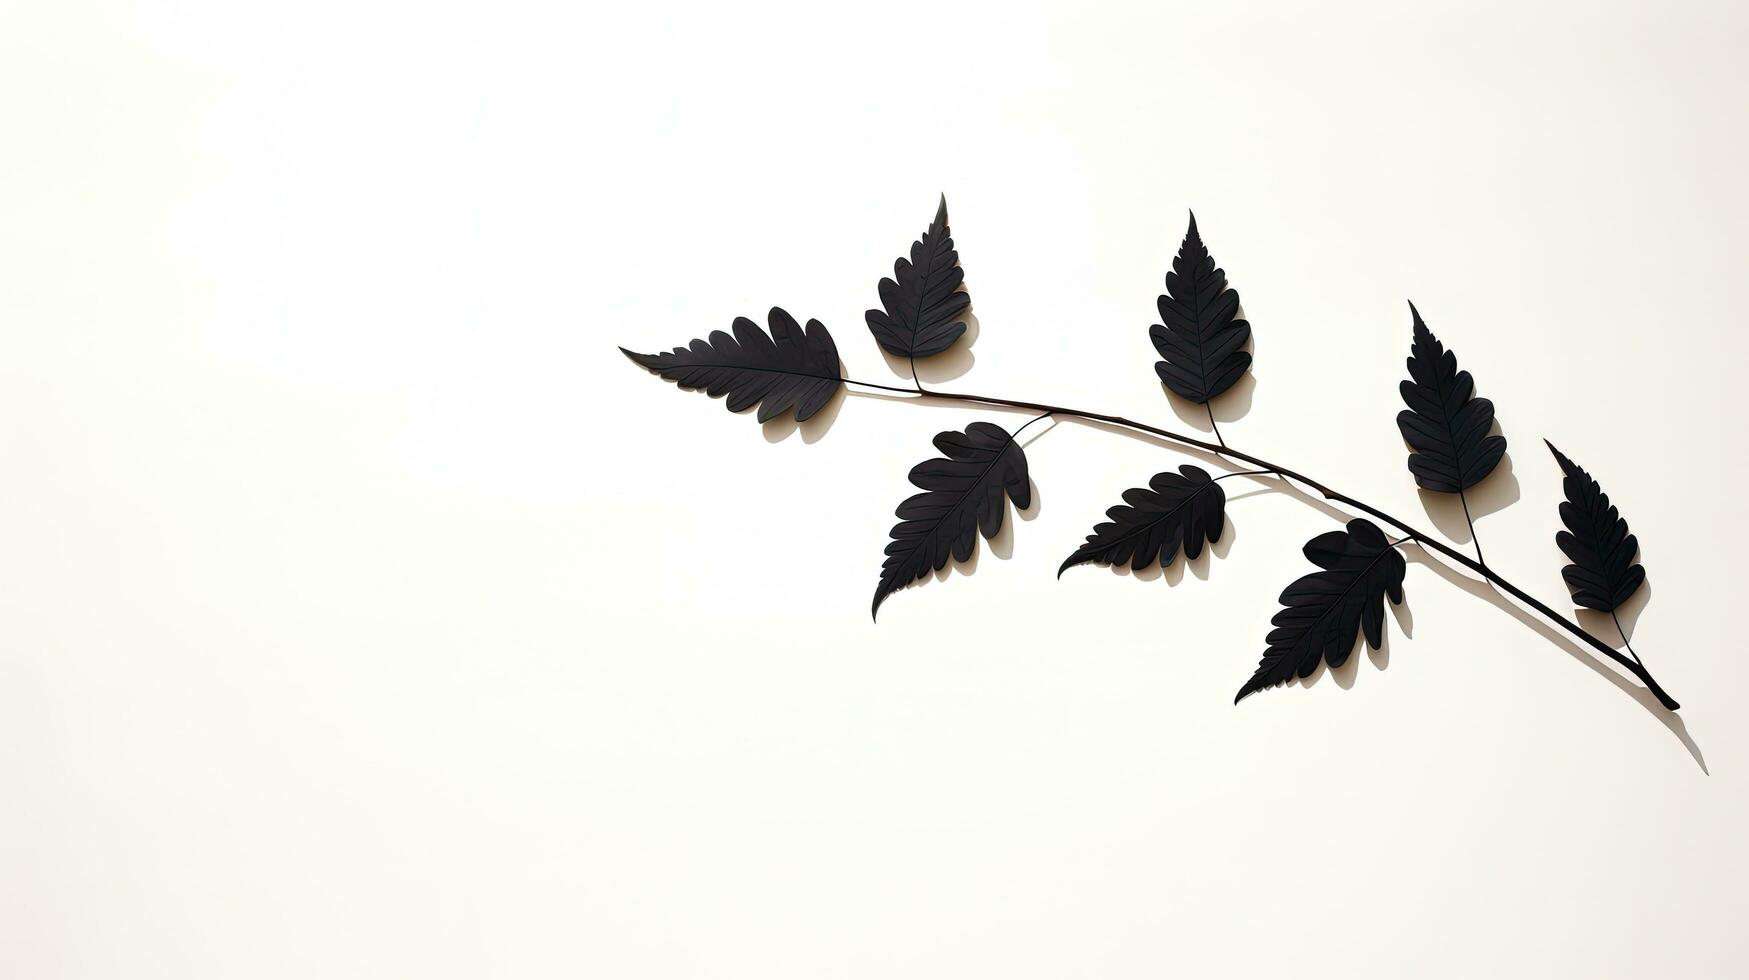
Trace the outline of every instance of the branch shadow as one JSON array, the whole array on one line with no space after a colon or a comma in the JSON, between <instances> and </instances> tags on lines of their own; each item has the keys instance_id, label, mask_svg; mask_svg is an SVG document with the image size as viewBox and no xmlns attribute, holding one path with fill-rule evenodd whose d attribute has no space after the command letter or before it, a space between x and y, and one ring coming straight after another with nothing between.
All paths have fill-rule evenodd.
<instances>
[{"instance_id":1,"label":"branch shadow","mask_svg":"<svg viewBox=\"0 0 1749 980\"><path fill-rule=\"evenodd\" d=\"M1498 607L1555 647L1609 681L1669 730L1689 753L1703 773L1710 775L1703 753L1686 728L1685 720L1676 712L1666 710L1648 690L1618 674L1552 626L1493 589L1485 580L1473 579L1432 558L1420 545L1410 544L1403 547L1406 559L1426 566L1448 582ZM1228 472L1236 472L1241 468L1218 454L1147 433L1096 420L1075 417L1071 420L1085 426L1166 448ZM1345 523L1353 517L1348 512L1282 478L1270 475L1244 476L1260 485L1258 492L1280 492L1340 523ZM1649 599L1650 589L1646 586L1630 601L1634 621ZM915 401L912 397L856 392L856 396ZM992 411L1021 414L1030 410L1000 406L982 406ZM1390 661L1387 648L1381 662L1374 660L1381 668ZM1632 623L1625 617L1623 623L1631 635Z\"/></svg>"},{"instance_id":2,"label":"branch shadow","mask_svg":"<svg viewBox=\"0 0 1749 980\"><path fill-rule=\"evenodd\" d=\"M1424 565L1449 583L1503 610L1553 645L1610 682L1644 708L1679 740L1703 772L1710 775L1702 752L1686 728L1685 722L1678 713L1664 708L1649 690L1615 672L1575 642L1535 615L1519 607L1484 581L1471 578L1434 559L1420 545L1409 545L1403 549L1409 561Z\"/></svg>"}]
</instances>

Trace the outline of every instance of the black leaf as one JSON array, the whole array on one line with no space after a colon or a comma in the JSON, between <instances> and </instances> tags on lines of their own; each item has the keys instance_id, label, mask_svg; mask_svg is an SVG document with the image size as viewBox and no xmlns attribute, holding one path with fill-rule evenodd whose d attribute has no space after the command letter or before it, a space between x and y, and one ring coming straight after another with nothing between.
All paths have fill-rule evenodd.
<instances>
[{"instance_id":1,"label":"black leaf","mask_svg":"<svg viewBox=\"0 0 1749 980\"><path fill-rule=\"evenodd\" d=\"M912 242L909 261L902 257L895 261L894 278L881 279L878 289L885 310L867 310L865 319L879 345L895 356L911 358L928 357L945 351L966 331L966 325L959 317L970 304L969 294L960 288L964 279L950 233L944 194L933 222L920 240Z\"/></svg>"},{"instance_id":2,"label":"black leaf","mask_svg":"<svg viewBox=\"0 0 1749 980\"><path fill-rule=\"evenodd\" d=\"M1454 494L1475 485L1491 473L1505 453L1505 437L1488 435L1494 420L1494 407L1490 399L1473 397L1474 385L1469 371L1458 371L1456 359L1428 329L1412 303L1414 339L1407 365L1411 380L1400 382L1400 394L1409 408L1396 418L1404 441L1413 449L1407 464L1420 488Z\"/></svg>"},{"instance_id":3,"label":"black leaf","mask_svg":"<svg viewBox=\"0 0 1749 980\"><path fill-rule=\"evenodd\" d=\"M1193 213L1185 237L1166 279L1167 293L1159 296L1157 304L1162 323L1150 327L1150 337L1164 360L1156 363L1156 371L1163 383L1178 395L1194 403L1205 403L1227 390L1242 377L1252 361L1251 354L1241 349L1251 334L1247 320L1235 319L1240 303L1238 292L1228 289L1224 271L1217 267L1199 234Z\"/></svg>"},{"instance_id":4,"label":"black leaf","mask_svg":"<svg viewBox=\"0 0 1749 980\"><path fill-rule=\"evenodd\" d=\"M761 423L793 410L796 422L804 422L821 410L843 384L836 345L825 327L817 320L808 320L805 332L786 311L775 307L769 311L770 336L746 317L733 320L733 336L720 330L671 352L641 354L620 348L631 360L688 390L702 390L712 397L728 396L726 407L736 413L758 404L757 418Z\"/></svg>"},{"instance_id":5,"label":"black leaf","mask_svg":"<svg viewBox=\"0 0 1749 980\"><path fill-rule=\"evenodd\" d=\"M1563 567L1562 575L1578 606L1611 613L1633 595L1645 579L1644 567L1635 561L1638 551L1637 540L1597 482L1585 471L1545 440L1564 472L1563 488L1566 499L1559 507L1560 515L1568 530L1557 533L1556 543L1573 563Z\"/></svg>"},{"instance_id":6,"label":"black leaf","mask_svg":"<svg viewBox=\"0 0 1749 980\"><path fill-rule=\"evenodd\" d=\"M912 468L908 479L924 491L905 500L894 512L902 520L891 529L880 581L874 594L871 615L875 615L887 595L945 566L950 555L959 561L970 560L978 532L991 539L1000 531L1005 517L1004 491L1020 511L1030 506L1031 494L1026 458L1020 446L1007 431L990 423L974 422L963 432L947 430L934 437L934 446L947 457L927 460Z\"/></svg>"},{"instance_id":7,"label":"black leaf","mask_svg":"<svg viewBox=\"0 0 1749 980\"><path fill-rule=\"evenodd\" d=\"M1355 519L1342 531L1332 531L1312 539L1303 549L1307 558L1324 570L1303 576L1286 588L1279 598L1284 607L1272 619L1273 629L1267 636L1268 647L1254 675L1242 686L1235 698L1235 703L1253 692L1310 676L1322 660L1334 669L1344 665L1354 647L1357 631L1363 631L1368 644L1376 651L1383 642L1384 598L1400 604L1406 563L1377 526L1364 519Z\"/></svg>"},{"instance_id":8,"label":"black leaf","mask_svg":"<svg viewBox=\"0 0 1749 980\"><path fill-rule=\"evenodd\" d=\"M1133 488L1123 492L1124 505L1115 506L1106 511L1109 522L1097 524L1082 546L1060 566L1059 575L1071 566L1092 562L1109 565L1129 564L1137 572L1158 560L1163 568L1173 562L1181 547L1187 559L1198 558L1205 542L1219 541L1224 529L1224 492L1205 470L1190 464L1180 465L1179 473L1162 472L1151 478L1149 488Z\"/></svg>"}]
</instances>

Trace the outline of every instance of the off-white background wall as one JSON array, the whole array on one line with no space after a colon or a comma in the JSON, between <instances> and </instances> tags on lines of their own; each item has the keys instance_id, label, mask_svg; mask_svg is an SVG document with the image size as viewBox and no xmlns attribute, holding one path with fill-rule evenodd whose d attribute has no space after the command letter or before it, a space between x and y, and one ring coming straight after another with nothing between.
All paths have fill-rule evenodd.
<instances>
[{"instance_id":1,"label":"off-white background wall","mask_svg":"<svg viewBox=\"0 0 1749 980\"><path fill-rule=\"evenodd\" d=\"M7 977L1740 977L1749 775L1741 617L1742 505L1745 13L1739 4L756 5L388 4L10 4L0 38L0 970ZM1415 550L1386 656L1233 706L1305 540L1337 519L1302 499L1237 480L1220 555L1159 577L1054 569L1121 490L1186 457L1072 422L1027 433L1039 503L974 568L867 609L893 510L935 431L1024 415L849 396L818 426L761 425L637 371L614 348L663 349L777 304L830 325L853 377L892 381L861 316L945 189L980 326L968 371L940 387L1054 401L1183 427L1156 382L1145 328L1190 207L1243 299L1257 339L1251 406L1225 405L1227 439L1428 526L1394 424L1413 299L1498 406L1511 460L1483 491L1489 561L1563 611L1551 438L1597 474L1639 533L1651 581L1634 644L1685 709L1666 716L1613 673Z\"/></svg>"}]
</instances>

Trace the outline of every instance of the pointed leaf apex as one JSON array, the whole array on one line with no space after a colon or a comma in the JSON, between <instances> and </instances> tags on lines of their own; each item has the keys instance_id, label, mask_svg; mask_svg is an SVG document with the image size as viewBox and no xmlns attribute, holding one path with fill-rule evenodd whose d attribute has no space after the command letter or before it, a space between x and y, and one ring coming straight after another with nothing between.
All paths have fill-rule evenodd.
<instances>
[{"instance_id":1,"label":"pointed leaf apex","mask_svg":"<svg viewBox=\"0 0 1749 980\"><path fill-rule=\"evenodd\" d=\"M885 352L900 358L923 358L942 353L967 332L965 311L971 302L949 228L945 193L941 193L933 219L893 266L893 277L880 279L877 289L882 309L867 309L864 319L875 340Z\"/></svg>"},{"instance_id":2,"label":"pointed leaf apex","mask_svg":"<svg viewBox=\"0 0 1749 980\"><path fill-rule=\"evenodd\" d=\"M1228 285L1226 273L1215 260L1200 233L1195 214L1187 209L1188 225L1165 278L1166 291L1157 298L1160 321L1149 328L1149 337L1163 359L1154 363L1155 372L1168 390L1189 402L1202 405L1230 388L1245 376L1252 362L1252 353L1244 347L1251 334L1251 323L1239 317L1239 293Z\"/></svg>"},{"instance_id":3,"label":"pointed leaf apex","mask_svg":"<svg viewBox=\"0 0 1749 980\"><path fill-rule=\"evenodd\" d=\"M1495 416L1493 402L1474 396L1474 383L1468 372L1458 370L1458 359L1427 327L1413 303L1408 303L1414 317L1413 336L1407 366L1410 377L1398 386L1408 410L1398 415L1398 428L1411 451L1407 465L1420 489L1441 493L1458 493L1479 483L1497 468L1508 446L1504 436L1489 435Z\"/></svg>"},{"instance_id":4,"label":"pointed leaf apex","mask_svg":"<svg viewBox=\"0 0 1749 980\"><path fill-rule=\"evenodd\" d=\"M1428 341L1437 342L1436 338L1428 327L1412 302L1409 303L1413 320L1412 331L1416 342Z\"/></svg>"},{"instance_id":5,"label":"pointed leaf apex","mask_svg":"<svg viewBox=\"0 0 1749 980\"><path fill-rule=\"evenodd\" d=\"M1612 612L1626 602L1643 586L1646 571L1638 561L1638 542L1620 512L1592 476L1549 444L1565 473L1562 489L1565 499L1558 509L1565 529L1556 536L1556 544L1571 562L1562 569L1562 576L1576 605L1602 612ZM1666 696L1658 699L1666 705L1673 703Z\"/></svg>"},{"instance_id":6,"label":"pointed leaf apex","mask_svg":"<svg viewBox=\"0 0 1749 980\"><path fill-rule=\"evenodd\" d=\"M1578 468L1575 464L1548 440L1544 439L1545 444L1550 450L1556 459L1564 474L1569 475L1573 475Z\"/></svg>"}]
</instances>

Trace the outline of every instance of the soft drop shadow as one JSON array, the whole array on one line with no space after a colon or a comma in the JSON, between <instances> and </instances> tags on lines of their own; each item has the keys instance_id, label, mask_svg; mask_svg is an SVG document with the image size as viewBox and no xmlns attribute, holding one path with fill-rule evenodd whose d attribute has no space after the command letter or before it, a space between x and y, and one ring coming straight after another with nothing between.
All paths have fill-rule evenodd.
<instances>
[{"instance_id":1,"label":"soft drop shadow","mask_svg":"<svg viewBox=\"0 0 1749 980\"><path fill-rule=\"evenodd\" d=\"M1162 382L1161 387L1175 415L1183 422L1204 433L1213 432L1209 419L1211 410L1215 420L1222 423L1238 421L1251 411L1256 384L1255 330L1240 349L1254 355L1251 365L1233 386L1211 400L1207 405L1188 401L1174 393ZM1236 319L1247 319L1242 301L1235 315Z\"/></svg>"},{"instance_id":2,"label":"soft drop shadow","mask_svg":"<svg viewBox=\"0 0 1749 980\"><path fill-rule=\"evenodd\" d=\"M1003 523L995 536L985 539L980 533L976 536L971 556L963 562L950 555L946 564L933 571L930 579L922 579L909 583L897 591L895 595L920 586L929 581L942 582L954 576L971 576L977 573L982 555L986 549L997 559L1006 561L1014 556L1014 528L1017 521L1032 522L1042 509L1042 496L1035 482L1029 480L1031 496L1028 508L1022 510L1016 509L1005 493L1002 498Z\"/></svg>"},{"instance_id":3,"label":"soft drop shadow","mask_svg":"<svg viewBox=\"0 0 1749 980\"><path fill-rule=\"evenodd\" d=\"M1060 424L1057 418L1053 417L1044 420L1044 425L1033 434L1020 443L1020 446L1023 450L1035 443L1047 433L1053 430Z\"/></svg>"},{"instance_id":4,"label":"soft drop shadow","mask_svg":"<svg viewBox=\"0 0 1749 980\"><path fill-rule=\"evenodd\" d=\"M1313 686L1327 673L1339 688L1346 691L1353 688L1359 676L1362 650L1376 671L1388 670L1391 657L1392 631L1388 623L1381 631L1381 646L1375 650L1366 641L1364 633L1357 635L1354 646L1341 666L1332 668L1321 659L1316 669L1306 678L1297 680L1300 686L1308 688ZM1385 603L1406 638L1412 638L1413 616L1409 608L1408 597L1401 603Z\"/></svg>"},{"instance_id":5,"label":"soft drop shadow","mask_svg":"<svg viewBox=\"0 0 1749 980\"><path fill-rule=\"evenodd\" d=\"M1187 401L1162 383L1161 389L1178 419L1201 432L1208 433L1212 432L1208 414L1211 409L1217 421L1222 423L1233 422L1242 418L1250 411L1257 382L1253 372L1248 372L1228 390L1217 396L1208 405Z\"/></svg>"},{"instance_id":6,"label":"soft drop shadow","mask_svg":"<svg viewBox=\"0 0 1749 980\"><path fill-rule=\"evenodd\" d=\"M1392 603L1388 606L1398 627L1406 638L1413 639L1414 618L1405 593L1405 601L1401 603ZM1384 651L1384 660L1388 662L1388 651Z\"/></svg>"},{"instance_id":7,"label":"soft drop shadow","mask_svg":"<svg viewBox=\"0 0 1749 980\"><path fill-rule=\"evenodd\" d=\"M1540 636L1614 685L1643 707L1678 739L1704 773L1710 774L1702 752L1686 728L1685 722L1679 713L1666 709L1648 689L1610 669L1589 652L1545 621L1513 603L1484 580L1471 578L1434 559L1418 544L1404 547L1405 557L1411 562L1424 565L1451 584L1503 610Z\"/></svg>"},{"instance_id":8,"label":"soft drop shadow","mask_svg":"<svg viewBox=\"0 0 1749 980\"><path fill-rule=\"evenodd\" d=\"M1463 509L1467 503L1471 520L1479 524L1484 517L1493 514L1518 501L1521 496L1520 485L1513 473L1511 453L1507 452L1493 471L1479 483L1465 491L1463 495L1418 489L1418 494L1424 510L1439 531L1449 539L1460 544L1470 544L1473 540Z\"/></svg>"},{"instance_id":9,"label":"soft drop shadow","mask_svg":"<svg viewBox=\"0 0 1749 980\"><path fill-rule=\"evenodd\" d=\"M1186 569L1199 581L1209 580L1213 559L1225 559L1230 552L1237 535L1235 523L1228 514L1221 538L1214 543L1206 543L1196 559L1185 559L1182 549L1174 556L1173 561L1163 569L1157 559L1139 570L1133 569L1130 563L1104 566L1113 574L1148 582L1163 580L1169 588L1176 586L1184 579Z\"/></svg>"},{"instance_id":10,"label":"soft drop shadow","mask_svg":"<svg viewBox=\"0 0 1749 980\"><path fill-rule=\"evenodd\" d=\"M1550 624L1526 610L1519 608L1484 580L1470 578L1428 556L1420 546L1408 545L1403 549L1407 560L1425 565L1451 583L1505 611L1534 632L1617 687L1667 728L1682 744L1703 772L1708 772L1704 757L1679 714L1665 709L1647 689L1614 672ZM1232 472L1243 468L1211 452L1115 424L1091 419L1073 418L1079 424L1172 450L1215 468ZM1344 525L1354 516L1280 477L1246 476L1269 491L1280 492ZM920 400L913 397L854 391L856 396L899 401ZM1023 415L1031 410L1001 406L980 406L986 410ZM947 407L951 402L937 401ZM1640 590L1649 597L1649 589Z\"/></svg>"},{"instance_id":11,"label":"soft drop shadow","mask_svg":"<svg viewBox=\"0 0 1749 980\"><path fill-rule=\"evenodd\" d=\"M1002 525L995 536L986 540L992 555L1002 560L1010 560L1013 555L1014 530L1017 519L1029 522L1036 518L1042 505L1042 498L1035 483L1029 479L1030 499L1028 508L1024 510L1016 510L1005 494L1003 498L1004 516Z\"/></svg>"},{"instance_id":12,"label":"soft drop shadow","mask_svg":"<svg viewBox=\"0 0 1749 980\"><path fill-rule=\"evenodd\" d=\"M1642 584L1630 598L1615 610L1613 619L1611 614L1586 608L1575 609L1575 618L1585 630L1600 638L1620 635L1624 643L1631 642L1639 617L1649 603L1652 593L1652 578L1648 573ZM1621 624L1618 632L1617 618Z\"/></svg>"},{"instance_id":13,"label":"soft drop shadow","mask_svg":"<svg viewBox=\"0 0 1749 980\"><path fill-rule=\"evenodd\" d=\"M966 324L966 332L946 350L936 355L915 359L916 371L915 379L927 385L941 383L958 379L970 371L976 359L971 349L976 342L981 331L980 322L969 306L960 317ZM902 378L912 378L912 359L896 356L877 345L890 370Z\"/></svg>"},{"instance_id":14,"label":"soft drop shadow","mask_svg":"<svg viewBox=\"0 0 1749 980\"><path fill-rule=\"evenodd\" d=\"M793 411L774 418L762 423L762 433L766 441L773 444L781 443L799 430L803 442L810 445L819 442L836 422L848 393L848 386L841 386L822 409L806 421L798 424L795 420ZM754 412L755 408L748 408L743 414Z\"/></svg>"}]
</instances>

